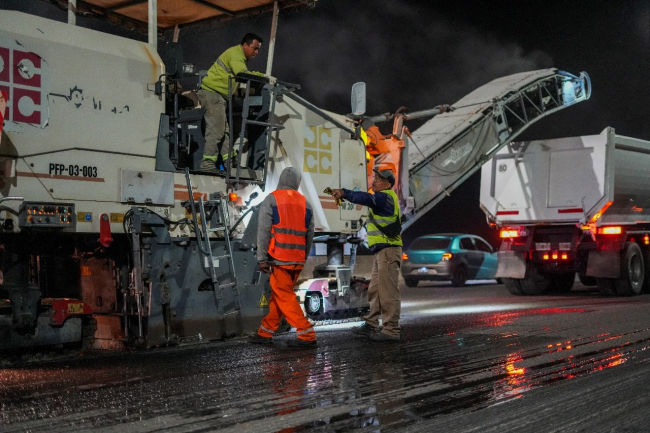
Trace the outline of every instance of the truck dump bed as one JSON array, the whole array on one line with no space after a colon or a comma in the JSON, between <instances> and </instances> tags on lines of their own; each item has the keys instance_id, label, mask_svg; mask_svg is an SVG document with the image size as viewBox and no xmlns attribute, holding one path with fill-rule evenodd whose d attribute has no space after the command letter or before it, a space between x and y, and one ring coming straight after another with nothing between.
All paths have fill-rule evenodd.
<instances>
[{"instance_id":1,"label":"truck dump bed","mask_svg":"<svg viewBox=\"0 0 650 433\"><path fill-rule=\"evenodd\" d=\"M489 219L500 225L555 224L583 224L594 222L598 225L609 224L630 224L650 222L650 184L648 180L648 168L650 164L650 142L617 135L613 128L607 128L599 135L510 143L497 152L490 162L482 166L480 202Z\"/></svg>"}]
</instances>

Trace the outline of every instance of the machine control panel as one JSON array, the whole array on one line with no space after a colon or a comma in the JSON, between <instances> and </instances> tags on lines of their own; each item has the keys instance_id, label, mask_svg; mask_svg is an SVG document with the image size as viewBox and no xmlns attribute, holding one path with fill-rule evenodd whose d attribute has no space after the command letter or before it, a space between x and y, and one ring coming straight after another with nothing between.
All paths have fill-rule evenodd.
<instances>
[{"instance_id":1,"label":"machine control panel","mask_svg":"<svg viewBox=\"0 0 650 433\"><path fill-rule=\"evenodd\" d=\"M36 228L52 228L73 229L76 225L76 214L74 208L74 204L66 203L24 202L20 209L19 218L19 225L21 229Z\"/></svg>"}]
</instances>

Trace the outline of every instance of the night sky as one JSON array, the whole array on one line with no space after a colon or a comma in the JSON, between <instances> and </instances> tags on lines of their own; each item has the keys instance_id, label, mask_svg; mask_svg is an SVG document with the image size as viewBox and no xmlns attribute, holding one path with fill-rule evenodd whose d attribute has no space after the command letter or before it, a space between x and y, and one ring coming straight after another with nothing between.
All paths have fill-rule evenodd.
<instances>
[{"instance_id":1,"label":"night sky","mask_svg":"<svg viewBox=\"0 0 650 433\"><path fill-rule=\"evenodd\" d=\"M300 95L321 108L344 114L350 111L350 86L361 80L367 83L367 115L394 111L402 105L413 111L427 109L443 103L453 103L476 88L495 78L523 71L554 67L576 74L585 71L590 75L593 89L591 99L543 119L524 132L518 139L524 140L598 134L607 126L613 126L618 134L650 140L650 1L602 1L584 0L564 1L500 0L477 2L366 0L318 0L315 9L303 11L281 11L272 74L281 80L301 84ZM479 208L479 174L472 177L405 233L406 243L417 235L436 232L470 232L483 236L496 246L498 242L495 232L487 227L483 213ZM182 29L179 41L185 49L185 62L195 63L198 69L207 69L222 51L239 42L244 33L253 31L267 40L270 32L271 14L259 17ZM67 14L43 0L0 0L1 8L27 11L65 21ZM78 24L142 40L146 35L90 19L78 18ZM269 43L264 43L260 55L248 64L251 69L265 71ZM390 132L391 124L379 125L384 133ZM406 125L413 131L421 124L414 122ZM165 50L161 39L158 51ZM164 37L171 40L171 32Z\"/></svg>"}]
</instances>

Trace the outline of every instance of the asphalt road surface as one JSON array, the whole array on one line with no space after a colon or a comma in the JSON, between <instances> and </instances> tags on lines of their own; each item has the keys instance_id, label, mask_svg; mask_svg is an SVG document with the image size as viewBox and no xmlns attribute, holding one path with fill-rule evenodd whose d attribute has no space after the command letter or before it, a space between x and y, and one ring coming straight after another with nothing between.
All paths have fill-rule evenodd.
<instances>
[{"instance_id":1,"label":"asphalt road surface","mask_svg":"<svg viewBox=\"0 0 650 433\"><path fill-rule=\"evenodd\" d=\"M319 346L313 349L289 349L283 343L295 335L281 335L273 346L253 346L240 339L188 347L86 357L71 361L0 370L0 432L48 431L147 432L199 432L212 431L253 432L296 431L337 432L355 431L456 432L650 432L650 294L631 298L607 298L577 283L574 291L565 295L536 297L512 297L502 285L485 282L455 289L444 283L422 284L414 289L403 286L402 342L378 343L353 335L349 329L359 322L317 327Z\"/></svg>"}]
</instances>

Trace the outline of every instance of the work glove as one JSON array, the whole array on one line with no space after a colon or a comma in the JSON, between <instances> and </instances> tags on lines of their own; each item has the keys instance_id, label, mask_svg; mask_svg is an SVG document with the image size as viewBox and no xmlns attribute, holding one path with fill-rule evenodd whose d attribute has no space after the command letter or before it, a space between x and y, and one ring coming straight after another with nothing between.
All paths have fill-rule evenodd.
<instances>
[{"instance_id":1,"label":"work glove","mask_svg":"<svg viewBox=\"0 0 650 433\"><path fill-rule=\"evenodd\" d=\"M278 80L274 77L270 75L265 75L265 76L268 80L270 84L275 84L277 81Z\"/></svg>"}]
</instances>

